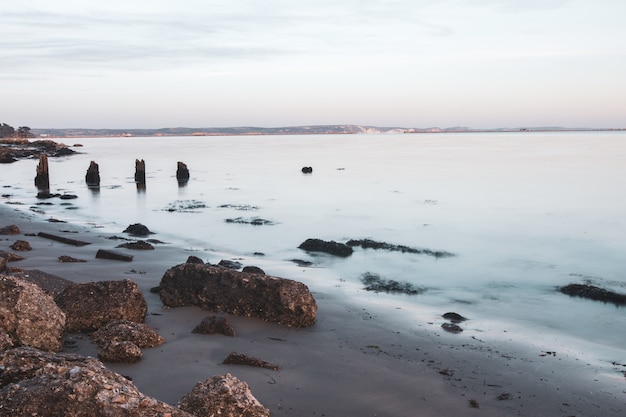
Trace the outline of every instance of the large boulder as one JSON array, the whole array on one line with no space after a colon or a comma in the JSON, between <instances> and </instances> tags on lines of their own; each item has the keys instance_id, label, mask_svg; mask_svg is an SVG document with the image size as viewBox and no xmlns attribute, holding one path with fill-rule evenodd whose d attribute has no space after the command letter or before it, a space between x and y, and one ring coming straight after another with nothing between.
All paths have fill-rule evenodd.
<instances>
[{"instance_id":1,"label":"large boulder","mask_svg":"<svg viewBox=\"0 0 626 417\"><path fill-rule=\"evenodd\" d=\"M166 306L173 307L194 305L213 312L224 312L236 315L259 318L269 321L296 327L305 327L314 324L317 310L316 302L306 285L296 281L261 274L245 273L213 265L186 263L171 268L165 273L160 283L159 292L162 301Z\"/></svg>"},{"instance_id":2,"label":"large boulder","mask_svg":"<svg viewBox=\"0 0 626 417\"><path fill-rule=\"evenodd\" d=\"M134 282L126 279L118 281L104 281L73 285L62 291L55 300L59 306L66 314L66 331L71 332L80 332L96 330L106 324L116 320L125 320L142 323L147 313L147 304L142 292Z\"/></svg>"},{"instance_id":3,"label":"large boulder","mask_svg":"<svg viewBox=\"0 0 626 417\"><path fill-rule=\"evenodd\" d=\"M5 347L12 345L17 346L25 345L48 351L61 351L63 347L63 336L66 320L66 316L55 303L53 298L36 285L15 277L0 275L0 329L7 335L3 337L4 342L0 344ZM11 343L6 343L8 339Z\"/></svg>"},{"instance_id":4,"label":"large boulder","mask_svg":"<svg viewBox=\"0 0 626 417\"><path fill-rule=\"evenodd\" d=\"M179 404L179 408L198 417L218 416L223 417L270 417L270 411L266 408L253 396L248 385L227 372L225 375L218 375L197 384L193 387L192 392L183 397Z\"/></svg>"},{"instance_id":5,"label":"large boulder","mask_svg":"<svg viewBox=\"0 0 626 417\"><path fill-rule=\"evenodd\" d=\"M101 362L93 358L87 358L73 354L55 354L47 353L30 348L17 348L0 353L0 365L3 371L0 375L0 416L23 417L39 416L94 417L126 417L130 416L143 417L165 416L178 417L195 417L188 413L143 394L126 378L105 368Z\"/></svg>"}]
</instances>

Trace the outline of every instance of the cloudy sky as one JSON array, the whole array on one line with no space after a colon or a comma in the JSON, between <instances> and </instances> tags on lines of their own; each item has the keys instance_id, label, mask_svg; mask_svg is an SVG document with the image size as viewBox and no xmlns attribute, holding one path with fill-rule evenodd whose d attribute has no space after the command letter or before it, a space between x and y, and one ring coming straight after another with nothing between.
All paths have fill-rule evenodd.
<instances>
[{"instance_id":1,"label":"cloudy sky","mask_svg":"<svg viewBox=\"0 0 626 417\"><path fill-rule=\"evenodd\" d=\"M318 124L353 124L409 127L466 126L475 128L541 126L594 127L626 127L626 0L109 0L0 0L0 122L35 128L72 127L123 128L259 126L267 127Z\"/></svg>"}]
</instances>

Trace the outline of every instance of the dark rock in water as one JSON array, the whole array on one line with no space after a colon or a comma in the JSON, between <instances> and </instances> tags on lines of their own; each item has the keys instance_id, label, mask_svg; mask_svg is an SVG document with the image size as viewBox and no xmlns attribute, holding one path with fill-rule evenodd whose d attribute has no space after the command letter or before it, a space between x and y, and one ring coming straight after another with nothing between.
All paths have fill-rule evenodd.
<instances>
[{"instance_id":1,"label":"dark rock in water","mask_svg":"<svg viewBox=\"0 0 626 417\"><path fill-rule=\"evenodd\" d=\"M183 397L179 403L179 408L184 411L196 416L244 417L270 417L270 411L261 404L253 395L248 385L227 372L225 375L219 375L198 383L193 388L191 392Z\"/></svg>"},{"instance_id":2,"label":"dark rock in water","mask_svg":"<svg viewBox=\"0 0 626 417\"><path fill-rule=\"evenodd\" d=\"M232 352L227 356L222 363L225 364L243 365L259 367L272 370L279 371L282 367L279 365L270 363L257 358L236 352Z\"/></svg>"},{"instance_id":3,"label":"dark rock in water","mask_svg":"<svg viewBox=\"0 0 626 417\"><path fill-rule=\"evenodd\" d=\"M184 183L188 181L190 177L190 173L188 169L187 165L182 162L178 161L180 162L177 162L177 166L176 177L179 183Z\"/></svg>"},{"instance_id":4,"label":"dark rock in water","mask_svg":"<svg viewBox=\"0 0 626 417\"><path fill-rule=\"evenodd\" d=\"M376 274L368 273L362 274L361 281L365 286L364 289L368 291L393 293L402 293L412 295L419 294L425 292L425 289L416 287L409 283L405 282L397 282L399 281L385 279Z\"/></svg>"},{"instance_id":5,"label":"dark rock in water","mask_svg":"<svg viewBox=\"0 0 626 417\"><path fill-rule=\"evenodd\" d=\"M443 323L441 326L444 330L451 333L455 333L457 334L462 332L463 331L461 327L456 324L450 323Z\"/></svg>"},{"instance_id":6,"label":"dark rock in water","mask_svg":"<svg viewBox=\"0 0 626 417\"><path fill-rule=\"evenodd\" d=\"M11 226L7 226L0 228L0 235L16 235L22 233L17 225L9 225Z\"/></svg>"},{"instance_id":7,"label":"dark rock in water","mask_svg":"<svg viewBox=\"0 0 626 417\"><path fill-rule=\"evenodd\" d=\"M98 164L95 161L91 161L86 174L85 179L88 186L96 187L100 185L101 178L100 177Z\"/></svg>"},{"instance_id":8,"label":"dark rock in water","mask_svg":"<svg viewBox=\"0 0 626 417\"><path fill-rule=\"evenodd\" d=\"M208 207L204 202L197 200L177 200L169 204L163 211L171 212L192 213L199 213L201 209L204 209Z\"/></svg>"},{"instance_id":9,"label":"dark rock in water","mask_svg":"<svg viewBox=\"0 0 626 417\"><path fill-rule=\"evenodd\" d=\"M188 413L139 392L130 380L108 369L97 359L67 353L57 354L47 353L32 348L23 347L0 352L0 361L3 371L0 375L0 415L16 417L46 416L125 417L129 416L140 417L170 416L175 417L194 417Z\"/></svg>"},{"instance_id":10,"label":"dark rock in water","mask_svg":"<svg viewBox=\"0 0 626 417\"><path fill-rule=\"evenodd\" d=\"M265 273L261 268L254 266L245 266L242 271L242 272L246 273L250 273L257 274L265 275Z\"/></svg>"},{"instance_id":11,"label":"dark rock in water","mask_svg":"<svg viewBox=\"0 0 626 417\"><path fill-rule=\"evenodd\" d=\"M296 327L305 327L314 324L316 317L317 305L307 286L297 281L264 275L244 273L212 265L190 264L181 264L166 271L160 283L160 299L166 306L173 307L194 305L210 311L220 311L241 316L260 318L264 320Z\"/></svg>"},{"instance_id":12,"label":"dark rock in water","mask_svg":"<svg viewBox=\"0 0 626 417\"><path fill-rule=\"evenodd\" d=\"M135 250L154 250L154 246L151 244L145 241L141 240L133 242L128 242L118 245L117 248L125 248Z\"/></svg>"},{"instance_id":13,"label":"dark rock in water","mask_svg":"<svg viewBox=\"0 0 626 417\"><path fill-rule=\"evenodd\" d=\"M186 261L186 263L190 263L203 264L205 263L202 259L196 256L189 256Z\"/></svg>"},{"instance_id":14,"label":"dark rock in water","mask_svg":"<svg viewBox=\"0 0 626 417\"><path fill-rule=\"evenodd\" d=\"M376 249L394 251L405 253L425 254L439 258L440 257L450 257L455 255L444 251L435 251L428 249L422 249L414 248L402 245L397 245L384 242L379 242L369 239L359 239L361 240L350 239L346 244L352 247L359 246L365 249Z\"/></svg>"},{"instance_id":15,"label":"dark rock in water","mask_svg":"<svg viewBox=\"0 0 626 417\"><path fill-rule=\"evenodd\" d=\"M613 292L592 285L584 284L571 284L559 288L560 292L572 296L576 296L589 299L613 304L617 306L626 306L626 295Z\"/></svg>"},{"instance_id":16,"label":"dark rock in water","mask_svg":"<svg viewBox=\"0 0 626 417\"><path fill-rule=\"evenodd\" d=\"M48 199L60 197L60 194L55 194L51 193L47 190L43 190L38 192L37 197L39 199Z\"/></svg>"},{"instance_id":17,"label":"dark rock in water","mask_svg":"<svg viewBox=\"0 0 626 417\"><path fill-rule=\"evenodd\" d=\"M77 199L78 197L77 195L69 194L64 194L59 196L59 198L62 200L68 200Z\"/></svg>"},{"instance_id":18,"label":"dark rock in water","mask_svg":"<svg viewBox=\"0 0 626 417\"><path fill-rule=\"evenodd\" d=\"M159 335L157 331L144 323L139 323L126 320L115 320L101 327L90 336L92 340L99 346L103 346L112 341L119 342L131 342L140 348L150 348L165 344L165 339Z\"/></svg>"},{"instance_id":19,"label":"dark rock in water","mask_svg":"<svg viewBox=\"0 0 626 417\"><path fill-rule=\"evenodd\" d=\"M65 255L61 255L63 256L59 256L58 261L61 263L82 263L87 262L86 260L75 258Z\"/></svg>"},{"instance_id":20,"label":"dark rock in water","mask_svg":"<svg viewBox=\"0 0 626 417\"><path fill-rule=\"evenodd\" d=\"M313 262L303 260L299 259L291 259L290 261L297 264L298 266L303 267L309 267L313 265Z\"/></svg>"},{"instance_id":21,"label":"dark rock in water","mask_svg":"<svg viewBox=\"0 0 626 417\"><path fill-rule=\"evenodd\" d=\"M242 268L243 265L239 262L230 260L226 260L222 259L218 264L218 266L225 268L234 270L238 270Z\"/></svg>"},{"instance_id":22,"label":"dark rock in water","mask_svg":"<svg viewBox=\"0 0 626 417\"><path fill-rule=\"evenodd\" d=\"M20 240L15 241L10 247L12 249L18 251L29 251L33 249L28 241Z\"/></svg>"},{"instance_id":23,"label":"dark rock in water","mask_svg":"<svg viewBox=\"0 0 626 417\"><path fill-rule=\"evenodd\" d=\"M71 332L80 332L97 330L102 326L116 320L125 320L142 323L147 313L147 304L141 291L135 283L127 279L119 281L103 281L74 285L67 288L54 299L66 315L66 331Z\"/></svg>"},{"instance_id":24,"label":"dark rock in water","mask_svg":"<svg viewBox=\"0 0 626 417\"><path fill-rule=\"evenodd\" d=\"M193 329L192 333L205 334L219 334L232 337L236 336L236 332L232 327L229 319L227 313L220 313L205 317L200 324L199 324Z\"/></svg>"},{"instance_id":25,"label":"dark rock in water","mask_svg":"<svg viewBox=\"0 0 626 417\"><path fill-rule=\"evenodd\" d=\"M116 260L130 262L133 260L133 256L121 253L114 251L101 249L97 251L97 252L95 257L99 259Z\"/></svg>"},{"instance_id":26,"label":"dark rock in water","mask_svg":"<svg viewBox=\"0 0 626 417\"><path fill-rule=\"evenodd\" d=\"M273 221L257 217L248 218L238 217L236 218L231 218L225 219L225 223L243 224L247 224L255 226L270 225L274 225L275 223Z\"/></svg>"},{"instance_id":27,"label":"dark rock in water","mask_svg":"<svg viewBox=\"0 0 626 417\"><path fill-rule=\"evenodd\" d=\"M148 236L149 235L153 233L148 229L148 227L144 225L139 223L134 223L136 224L129 225L124 231L124 233L128 233L133 236L142 237Z\"/></svg>"},{"instance_id":28,"label":"dark rock in water","mask_svg":"<svg viewBox=\"0 0 626 417\"><path fill-rule=\"evenodd\" d=\"M353 248L345 244L332 241L326 241L319 239L307 239L306 241L300 244L299 248L306 251L327 253L333 255L343 257L349 257L353 252Z\"/></svg>"},{"instance_id":29,"label":"dark rock in water","mask_svg":"<svg viewBox=\"0 0 626 417\"><path fill-rule=\"evenodd\" d=\"M30 282L37 285L48 294L54 297L70 286L75 284L74 282L52 274L38 270L29 269L12 273L13 276Z\"/></svg>"},{"instance_id":30,"label":"dark rock in water","mask_svg":"<svg viewBox=\"0 0 626 417\"><path fill-rule=\"evenodd\" d=\"M312 167L308 166L304 166L306 167L302 167L301 172L307 174L309 174L313 172L313 171Z\"/></svg>"},{"instance_id":31,"label":"dark rock in water","mask_svg":"<svg viewBox=\"0 0 626 417\"><path fill-rule=\"evenodd\" d=\"M48 351L61 351L63 347L63 337L66 321L65 315L55 303L52 297L36 284L15 277L0 275L0 313L1 319L0 326L5 334L4 339L9 341L8 346L29 346ZM0 379L3 373L0 369Z\"/></svg>"},{"instance_id":32,"label":"dark rock in water","mask_svg":"<svg viewBox=\"0 0 626 417\"><path fill-rule=\"evenodd\" d=\"M453 323L460 323L469 320L457 313L451 312L449 312L444 314L443 313L442 317L448 320L449 320Z\"/></svg>"},{"instance_id":33,"label":"dark rock in water","mask_svg":"<svg viewBox=\"0 0 626 417\"><path fill-rule=\"evenodd\" d=\"M141 349L134 343L126 341L110 341L100 346L98 353L98 358L104 362L123 363L134 363L139 361L142 359L143 353Z\"/></svg>"},{"instance_id":34,"label":"dark rock in water","mask_svg":"<svg viewBox=\"0 0 626 417\"><path fill-rule=\"evenodd\" d=\"M61 147L55 152L53 156L59 157L60 156L67 156L72 155L76 153L77 152L67 147Z\"/></svg>"}]
</instances>

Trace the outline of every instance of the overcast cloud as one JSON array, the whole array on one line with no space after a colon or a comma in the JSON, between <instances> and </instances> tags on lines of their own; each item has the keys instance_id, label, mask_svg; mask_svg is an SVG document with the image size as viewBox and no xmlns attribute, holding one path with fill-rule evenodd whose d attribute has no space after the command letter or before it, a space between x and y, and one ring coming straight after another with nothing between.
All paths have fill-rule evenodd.
<instances>
[{"instance_id":1,"label":"overcast cloud","mask_svg":"<svg viewBox=\"0 0 626 417\"><path fill-rule=\"evenodd\" d=\"M133 127L254 125L269 126L303 124L347 123L425 127L459 125L478 127L557 125L604 127L624 127L626 51L625 1L617 0L482 0L396 1L354 0L314 1L190 0L28 1L0 0L0 48L1 122L43 127Z\"/></svg>"}]
</instances>

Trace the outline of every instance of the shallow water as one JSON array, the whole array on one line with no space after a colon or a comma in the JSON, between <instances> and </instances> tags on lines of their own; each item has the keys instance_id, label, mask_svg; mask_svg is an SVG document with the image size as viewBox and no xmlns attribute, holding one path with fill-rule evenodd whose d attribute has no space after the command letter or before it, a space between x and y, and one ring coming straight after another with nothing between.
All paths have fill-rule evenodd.
<instances>
[{"instance_id":1,"label":"shallow water","mask_svg":"<svg viewBox=\"0 0 626 417\"><path fill-rule=\"evenodd\" d=\"M316 292L333 292L411 327L427 321L436 322L441 314L452 310L472 319L463 325L470 336L509 338L572 350L596 360L626 363L623 334L626 330L626 310L609 305L567 297L555 291L556 286L585 281L626 294L626 268L622 258L626 248L626 135L622 132L545 133L208 137L153 138L79 138L81 154L50 160L51 191L77 194L77 200L51 200L53 206L38 205L33 181L37 160L28 160L0 166L0 184L5 203L24 203L16 208L41 210L48 217L86 224L120 234L129 223L141 222L155 232L157 239L198 251L197 255L212 263L224 258L240 258L244 264L256 264L271 274L304 281ZM453 252L455 257L439 258L425 255L358 249L347 259L308 254L296 248L307 238L342 241L365 238L406 246ZM360 278L366 271L427 290L419 295L377 294L364 291ZM91 159L99 163L102 183L98 191L87 189L83 178ZM133 179L135 158L146 160L147 182L145 191L138 191ZM180 188L175 178L177 160L187 163L192 177L186 186ZM273 224L260 226L225 222L233 218L269 220ZM313 268L299 267L289 259L311 260ZM310 176L299 172L302 166L314 167Z\"/></svg>"}]
</instances>

